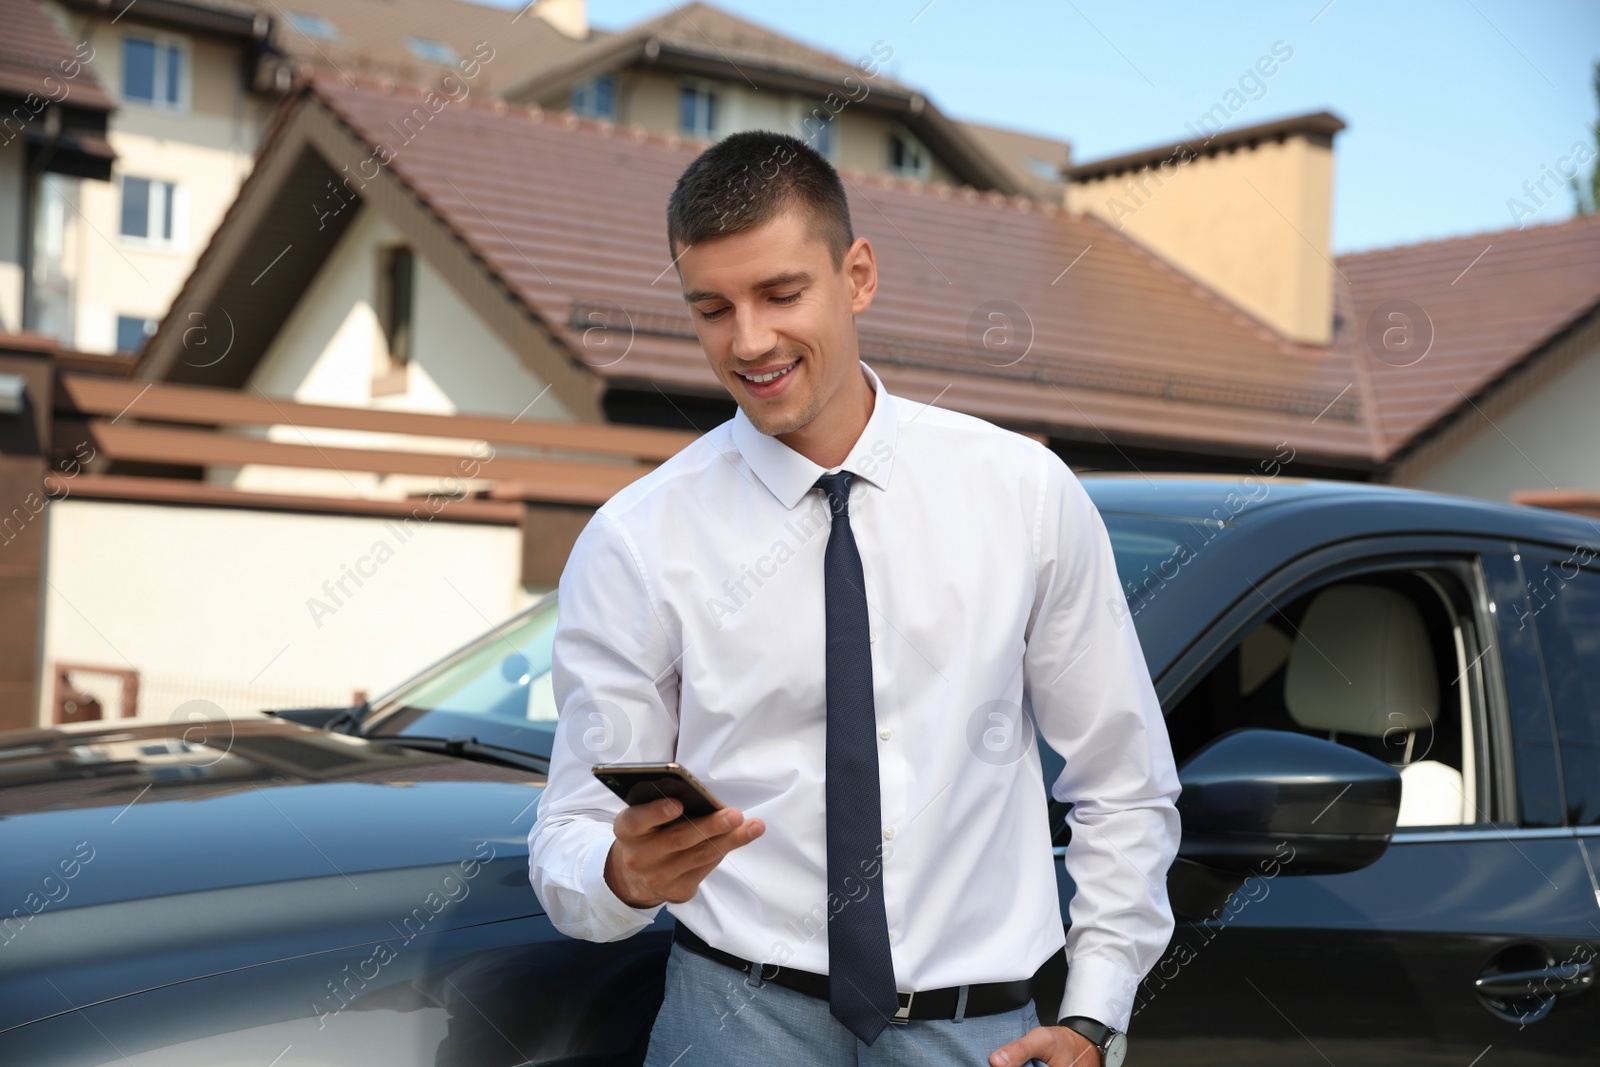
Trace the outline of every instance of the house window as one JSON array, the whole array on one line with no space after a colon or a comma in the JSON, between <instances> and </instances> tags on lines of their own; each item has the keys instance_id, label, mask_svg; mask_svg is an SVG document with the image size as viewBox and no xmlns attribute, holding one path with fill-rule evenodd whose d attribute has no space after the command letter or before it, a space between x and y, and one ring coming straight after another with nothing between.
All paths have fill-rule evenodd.
<instances>
[{"instance_id":1,"label":"house window","mask_svg":"<svg viewBox=\"0 0 1600 1067\"><path fill-rule=\"evenodd\" d=\"M121 180L122 200L120 232L125 242L158 247L175 248L181 245L184 231L184 199L181 188L172 182L124 175Z\"/></svg>"},{"instance_id":2,"label":"house window","mask_svg":"<svg viewBox=\"0 0 1600 1067\"><path fill-rule=\"evenodd\" d=\"M615 120L615 76L611 74L603 74L578 83L574 87L572 93L572 110L580 115L611 120Z\"/></svg>"},{"instance_id":3,"label":"house window","mask_svg":"<svg viewBox=\"0 0 1600 1067\"><path fill-rule=\"evenodd\" d=\"M116 348L118 352L131 353L139 351L147 337L154 332L157 320L138 316L117 315L116 324Z\"/></svg>"},{"instance_id":4,"label":"house window","mask_svg":"<svg viewBox=\"0 0 1600 1067\"><path fill-rule=\"evenodd\" d=\"M1024 162L1029 171L1042 180L1056 182L1062 181L1061 168L1063 164L1035 157L1028 157Z\"/></svg>"},{"instance_id":5,"label":"house window","mask_svg":"<svg viewBox=\"0 0 1600 1067\"><path fill-rule=\"evenodd\" d=\"M836 129L836 117L822 102L813 102L807 105L798 123L798 136L824 157L831 159L835 156L837 138Z\"/></svg>"},{"instance_id":6,"label":"house window","mask_svg":"<svg viewBox=\"0 0 1600 1067\"><path fill-rule=\"evenodd\" d=\"M171 110L183 109L186 98L186 51L181 42L165 37L151 38L127 35L122 42L122 81L124 101Z\"/></svg>"},{"instance_id":7,"label":"house window","mask_svg":"<svg viewBox=\"0 0 1600 1067\"><path fill-rule=\"evenodd\" d=\"M931 158L927 150L915 137L903 130L896 130L889 135L888 154L890 173L927 180L931 175Z\"/></svg>"},{"instance_id":8,"label":"house window","mask_svg":"<svg viewBox=\"0 0 1600 1067\"><path fill-rule=\"evenodd\" d=\"M433 39L427 39L409 36L407 42L409 50L419 58L429 62L445 65L454 65L459 58L453 48L444 42Z\"/></svg>"},{"instance_id":9,"label":"house window","mask_svg":"<svg viewBox=\"0 0 1600 1067\"><path fill-rule=\"evenodd\" d=\"M396 246L381 251L378 303L379 314L392 367L408 364L413 354L413 328L415 277L416 272L414 254L408 247Z\"/></svg>"},{"instance_id":10,"label":"house window","mask_svg":"<svg viewBox=\"0 0 1600 1067\"><path fill-rule=\"evenodd\" d=\"M299 11L287 11L284 16L292 27L307 37L330 41L338 40L339 34L333 23L323 16Z\"/></svg>"},{"instance_id":11,"label":"house window","mask_svg":"<svg viewBox=\"0 0 1600 1067\"><path fill-rule=\"evenodd\" d=\"M716 125L716 93L706 86L685 86L680 89L680 132L686 136L708 140L713 139Z\"/></svg>"}]
</instances>

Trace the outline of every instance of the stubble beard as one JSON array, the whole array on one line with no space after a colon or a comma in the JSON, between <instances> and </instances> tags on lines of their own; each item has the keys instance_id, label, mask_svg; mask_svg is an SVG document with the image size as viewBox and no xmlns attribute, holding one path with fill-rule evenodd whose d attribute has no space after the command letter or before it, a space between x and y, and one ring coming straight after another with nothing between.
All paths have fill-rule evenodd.
<instances>
[{"instance_id":1,"label":"stubble beard","mask_svg":"<svg viewBox=\"0 0 1600 1067\"><path fill-rule=\"evenodd\" d=\"M814 389L800 410L791 414L774 414L770 416L746 409L747 415L756 429L765 435L775 437L794 432L807 425L817 417L823 406L823 402L820 391Z\"/></svg>"}]
</instances>

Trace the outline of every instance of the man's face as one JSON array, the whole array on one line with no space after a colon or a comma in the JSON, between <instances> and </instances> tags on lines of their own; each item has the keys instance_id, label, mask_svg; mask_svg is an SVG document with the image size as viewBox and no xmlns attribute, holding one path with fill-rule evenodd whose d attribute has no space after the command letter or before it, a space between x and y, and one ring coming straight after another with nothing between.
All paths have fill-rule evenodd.
<instances>
[{"instance_id":1,"label":"man's face","mask_svg":"<svg viewBox=\"0 0 1600 1067\"><path fill-rule=\"evenodd\" d=\"M812 234L804 208L794 208L751 230L707 240L681 251L677 265L700 343L716 373L758 431L774 436L792 433L812 422L851 375L861 375L853 317L869 305L876 287L875 263L867 240L858 237L836 270L822 238ZM784 372L765 383L751 379Z\"/></svg>"}]
</instances>

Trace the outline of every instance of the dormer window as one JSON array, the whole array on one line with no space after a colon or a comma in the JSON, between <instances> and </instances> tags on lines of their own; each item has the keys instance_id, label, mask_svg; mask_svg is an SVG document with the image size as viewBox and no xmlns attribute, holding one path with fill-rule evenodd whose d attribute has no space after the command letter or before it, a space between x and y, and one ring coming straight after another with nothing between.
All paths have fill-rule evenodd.
<instances>
[{"instance_id":1,"label":"dormer window","mask_svg":"<svg viewBox=\"0 0 1600 1067\"><path fill-rule=\"evenodd\" d=\"M407 36L407 45L412 54L425 61L442 65L455 65L459 58L456 51L449 45L439 40Z\"/></svg>"},{"instance_id":2,"label":"dormer window","mask_svg":"<svg viewBox=\"0 0 1600 1067\"><path fill-rule=\"evenodd\" d=\"M573 87L571 108L575 113L588 117L616 121L615 94L615 76L609 73L596 76L578 83Z\"/></svg>"},{"instance_id":3,"label":"dormer window","mask_svg":"<svg viewBox=\"0 0 1600 1067\"><path fill-rule=\"evenodd\" d=\"M888 149L888 169L892 174L925 180L931 178L931 157L927 149L915 137L905 130L895 130L889 134Z\"/></svg>"},{"instance_id":4,"label":"dormer window","mask_svg":"<svg viewBox=\"0 0 1600 1067\"><path fill-rule=\"evenodd\" d=\"M810 101L805 104L798 122L798 136L825 158L835 159L837 147L837 118L821 101Z\"/></svg>"},{"instance_id":5,"label":"dormer window","mask_svg":"<svg viewBox=\"0 0 1600 1067\"><path fill-rule=\"evenodd\" d=\"M293 28L308 37L328 41L337 40L340 35L332 22L323 16L299 11L289 11L283 16Z\"/></svg>"},{"instance_id":6,"label":"dormer window","mask_svg":"<svg viewBox=\"0 0 1600 1067\"><path fill-rule=\"evenodd\" d=\"M684 136L706 140L713 140L715 136L717 95L708 85L685 85L680 90L680 131Z\"/></svg>"}]
</instances>

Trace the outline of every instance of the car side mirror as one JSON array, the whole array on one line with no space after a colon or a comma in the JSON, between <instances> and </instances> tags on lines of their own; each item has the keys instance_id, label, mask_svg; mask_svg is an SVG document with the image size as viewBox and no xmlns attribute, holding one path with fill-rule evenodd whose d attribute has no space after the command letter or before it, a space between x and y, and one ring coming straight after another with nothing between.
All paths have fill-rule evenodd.
<instances>
[{"instance_id":1,"label":"car side mirror","mask_svg":"<svg viewBox=\"0 0 1600 1067\"><path fill-rule=\"evenodd\" d=\"M1376 861L1388 846L1398 818L1401 793L1400 774L1387 764L1343 745L1293 732L1243 728L1220 736L1191 756L1178 771L1182 789L1177 805L1183 825L1178 857L1169 873L1169 896L1176 912L1187 918L1213 916L1247 877L1341 873L1360 869Z\"/></svg>"}]
</instances>

